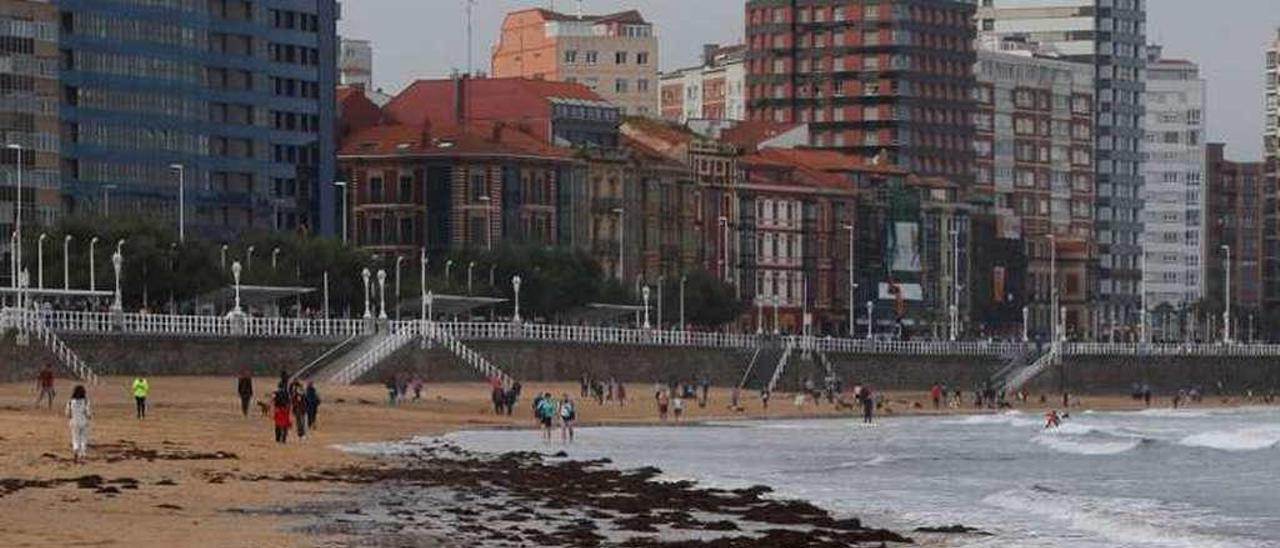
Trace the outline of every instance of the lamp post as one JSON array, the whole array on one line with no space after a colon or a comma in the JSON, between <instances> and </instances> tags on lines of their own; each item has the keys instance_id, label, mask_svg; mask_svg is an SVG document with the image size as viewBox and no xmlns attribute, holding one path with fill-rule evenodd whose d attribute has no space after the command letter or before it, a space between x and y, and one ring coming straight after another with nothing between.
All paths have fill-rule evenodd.
<instances>
[{"instance_id":1,"label":"lamp post","mask_svg":"<svg viewBox=\"0 0 1280 548\"><path fill-rule=\"evenodd\" d=\"M401 318L400 306L399 305L401 298L401 275L403 256L397 255L395 263L395 281L393 297L393 304L395 311L396 320L399 321Z\"/></svg>"},{"instance_id":2,"label":"lamp post","mask_svg":"<svg viewBox=\"0 0 1280 548\"><path fill-rule=\"evenodd\" d=\"M492 215L493 210L491 197L487 195L478 196L478 201L483 202L486 215L486 250L491 251L492 247L492 226L493 222Z\"/></svg>"},{"instance_id":3,"label":"lamp post","mask_svg":"<svg viewBox=\"0 0 1280 548\"><path fill-rule=\"evenodd\" d=\"M1147 301L1147 282L1145 265L1146 261L1145 247L1140 247L1140 289L1139 342L1144 343L1148 342L1147 337L1148 332Z\"/></svg>"},{"instance_id":4,"label":"lamp post","mask_svg":"<svg viewBox=\"0 0 1280 548\"><path fill-rule=\"evenodd\" d=\"M362 270L361 275L363 280L364 294L364 298L365 304L363 318L366 319L372 319L370 296L370 283L371 273L367 267Z\"/></svg>"},{"instance_id":5,"label":"lamp post","mask_svg":"<svg viewBox=\"0 0 1280 548\"><path fill-rule=\"evenodd\" d=\"M114 300L111 309L114 312L121 312L123 309L121 285L121 273L123 262L123 257L121 252L118 248L116 252L112 256L112 263L114 268L115 278L115 289Z\"/></svg>"},{"instance_id":6,"label":"lamp post","mask_svg":"<svg viewBox=\"0 0 1280 548\"><path fill-rule=\"evenodd\" d=\"M384 269L379 269L377 275L377 279L379 287L380 307L379 320L388 320L385 305L385 299L386 273Z\"/></svg>"},{"instance_id":7,"label":"lamp post","mask_svg":"<svg viewBox=\"0 0 1280 548\"><path fill-rule=\"evenodd\" d=\"M1047 236L1050 248L1050 312L1049 316L1050 324L1050 338L1051 344L1056 344L1058 339L1057 331L1058 327L1056 318L1058 307L1058 287L1056 273L1056 239L1054 234L1050 233Z\"/></svg>"},{"instance_id":8,"label":"lamp post","mask_svg":"<svg viewBox=\"0 0 1280 548\"><path fill-rule=\"evenodd\" d=\"M64 236L63 256L64 276L64 284L63 291L69 291L69 246L74 237L68 234Z\"/></svg>"},{"instance_id":9,"label":"lamp post","mask_svg":"<svg viewBox=\"0 0 1280 548\"><path fill-rule=\"evenodd\" d=\"M757 293L755 298L757 311L757 329L756 331L757 335L763 334L763 303L762 296Z\"/></svg>"},{"instance_id":10,"label":"lamp post","mask_svg":"<svg viewBox=\"0 0 1280 548\"><path fill-rule=\"evenodd\" d=\"M1028 325L1029 313L1029 308L1026 306L1022 306L1022 340L1024 343L1029 341Z\"/></svg>"},{"instance_id":11,"label":"lamp post","mask_svg":"<svg viewBox=\"0 0 1280 548\"><path fill-rule=\"evenodd\" d=\"M649 307L650 287L646 284L642 290L644 314L643 328L647 330L652 328L651 327L649 312Z\"/></svg>"},{"instance_id":12,"label":"lamp post","mask_svg":"<svg viewBox=\"0 0 1280 548\"><path fill-rule=\"evenodd\" d=\"M682 274L680 278L679 289L679 330L683 332L686 328L685 317L685 286L687 282L687 275Z\"/></svg>"},{"instance_id":13,"label":"lamp post","mask_svg":"<svg viewBox=\"0 0 1280 548\"><path fill-rule=\"evenodd\" d=\"M427 320L425 300L427 294L426 279L426 273L428 265L428 260L425 248L425 246L420 248L420 255L419 259L420 267L420 296L423 302L422 307L422 319Z\"/></svg>"},{"instance_id":14,"label":"lamp post","mask_svg":"<svg viewBox=\"0 0 1280 548\"><path fill-rule=\"evenodd\" d=\"M1221 246L1225 253L1224 260L1225 281L1224 292L1223 329L1222 334L1223 340L1225 344L1231 343L1231 332L1230 328L1231 316L1231 251L1229 245L1224 244Z\"/></svg>"},{"instance_id":15,"label":"lamp post","mask_svg":"<svg viewBox=\"0 0 1280 548\"><path fill-rule=\"evenodd\" d=\"M16 168L17 172L16 183L15 214L15 223L16 243L14 258L16 265L16 271L20 272L22 268L22 188L23 163L22 160L23 153L23 149L22 145L16 144L8 144L6 148L16 151Z\"/></svg>"},{"instance_id":16,"label":"lamp post","mask_svg":"<svg viewBox=\"0 0 1280 548\"><path fill-rule=\"evenodd\" d=\"M243 310L241 304L241 282L242 266L239 261L234 261L231 266L234 283L234 298L235 302L233 312L234 316L239 316L243 315Z\"/></svg>"},{"instance_id":17,"label":"lamp post","mask_svg":"<svg viewBox=\"0 0 1280 548\"><path fill-rule=\"evenodd\" d=\"M470 295L472 294L473 282L473 271L476 264L473 260L468 263L467 274L467 294Z\"/></svg>"},{"instance_id":18,"label":"lamp post","mask_svg":"<svg viewBox=\"0 0 1280 548\"><path fill-rule=\"evenodd\" d=\"M619 219L618 224L618 240L619 244L618 261L618 279L620 283L624 283L624 250L625 216L625 211L621 207L612 209L613 213L617 214Z\"/></svg>"},{"instance_id":19,"label":"lamp post","mask_svg":"<svg viewBox=\"0 0 1280 548\"><path fill-rule=\"evenodd\" d=\"M100 239L96 236L90 240L89 251L89 268L90 288L91 292L96 291L96 281L95 258L95 250L96 244Z\"/></svg>"},{"instance_id":20,"label":"lamp post","mask_svg":"<svg viewBox=\"0 0 1280 548\"><path fill-rule=\"evenodd\" d=\"M871 299L866 302L867 318L868 325L867 330L867 340L871 340L873 337L873 313L874 303Z\"/></svg>"},{"instance_id":21,"label":"lamp post","mask_svg":"<svg viewBox=\"0 0 1280 548\"><path fill-rule=\"evenodd\" d=\"M717 218L722 232L721 269L721 280L728 281L728 247L729 243L728 232L728 218L722 215Z\"/></svg>"},{"instance_id":22,"label":"lamp post","mask_svg":"<svg viewBox=\"0 0 1280 548\"><path fill-rule=\"evenodd\" d=\"M347 183L343 181L336 181L332 183L337 187L341 189L342 199L342 240L344 244L348 244L348 200Z\"/></svg>"},{"instance_id":23,"label":"lamp post","mask_svg":"<svg viewBox=\"0 0 1280 548\"><path fill-rule=\"evenodd\" d=\"M433 307L434 303L434 293L431 291L427 291L425 295L425 308L426 318L434 319L434 311Z\"/></svg>"},{"instance_id":24,"label":"lamp post","mask_svg":"<svg viewBox=\"0 0 1280 548\"><path fill-rule=\"evenodd\" d=\"M949 307L949 340L953 342L956 341L958 335L959 291L959 229L953 227L950 233L952 240L952 250L951 259L952 263L951 284L951 301Z\"/></svg>"},{"instance_id":25,"label":"lamp post","mask_svg":"<svg viewBox=\"0 0 1280 548\"><path fill-rule=\"evenodd\" d=\"M37 282L38 289L42 291L44 289L43 272L43 244L47 237L47 233L40 233L38 240L38 271Z\"/></svg>"},{"instance_id":26,"label":"lamp post","mask_svg":"<svg viewBox=\"0 0 1280 548\"><path fill-rule=\"evenodd\" d=\"M780 324L779 311L781 300L781 296L775 294L772 299L773 309L773 335L780 335Z\"/></svg>"},{"instance_id":27,"label":"lamp post","mask_svg":"<svg viewBox=\"0 0 1280 548\"><path fill-rule=\"evenodd\" d=\"M247 249L246 254L246 258L245 269L246 277L252 270L252 260L253 254L255 250L255 246L250 245Z\"/></svg>"},{"instance_id":28,"label":"lamp post","mask_svg":"<svg viewBox=\"0 0 1280 548\"><path fill-rule=\"evenodd\" d=\"M513 323L521 323L520 310L520 289L522 281L521 277L518 275L513 276L511 281L514 294L514 306Z\"/></svg>"},{"instance_id":29,"label":"lamp post","mask_svg":"<svg viewBox=\"0 0 1280 548\"><path fill-rule=\"evenodd\" d=\"M445 279L446 285L451 284L451 280L450 273L453 262L452 258L446 261L445 275Z\"/></svg>"},{"instance_id":30,"label":"lamp post","mask_svg":"<svg viewBox=\"0 0 1280 548\"><path fill-rule=\"evenodd\" d=\"M278 256L281 250L277 247L273 249L271 258L272 264L273 273L278 270Z\"/></svg>"},{"instance_id":31,"label":"lamp post","mask_svg":"<svg viewBox=\"0 0 1280 548\"><path fill-rule=\"evenodd\" d=\"M178 182L179 212L178 210L179 240L181 243L185 243L185 186L184 182L185 174L185 170L184 165L176 163L170 165L170 168L176 170L178 174Z\"/></svg>"},{"instance_id":32,"label":"lamp post","mask_svg":"<svg viewBox=\"0 0 1280 548\"><path fill-rule=\"evenodd\" d=\"M855 281L853 257L854 257L854 249L855 227L853 224L846 224L842 227L849 232L848 266L847 267L849 286L848 306L847 304L849 326L848 331L850 339L855 336L856 328L856 320L854 310L854 306L855 292L858 286Z\"/></svg>"}]
</instances>

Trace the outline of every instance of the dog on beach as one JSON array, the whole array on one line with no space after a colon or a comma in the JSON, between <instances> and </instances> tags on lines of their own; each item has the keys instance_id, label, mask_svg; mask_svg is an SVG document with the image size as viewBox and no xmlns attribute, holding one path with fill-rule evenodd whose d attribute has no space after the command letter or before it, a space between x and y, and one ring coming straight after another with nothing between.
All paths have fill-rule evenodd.
<instances>
[{"instance_id":1,"label":"dog on beach","mask_svg":"<svg viewBox=\"0 0 1280 548\"><path fill-rule=\"evenodd\" d=\"M271 406L264 401L260 400L255 402L262 416L269 416L271 412Z\"/></svg>"}]
</instances>

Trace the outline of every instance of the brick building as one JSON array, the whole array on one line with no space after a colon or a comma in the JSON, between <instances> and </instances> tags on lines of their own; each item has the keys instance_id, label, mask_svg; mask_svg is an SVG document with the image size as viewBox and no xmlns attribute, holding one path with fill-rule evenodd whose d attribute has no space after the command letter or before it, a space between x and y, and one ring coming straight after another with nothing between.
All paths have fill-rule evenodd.
<instances>
[{"instance_id":1,"label":"brick building","mask_svg":"<svg viewBox=\"0 0 1280 548\"><path fill-rule=\"evenodd\" d=\"M1219 326L1225 292L1224 286L1226 257L1223 246L1230 247L1231 301L1235 339L1242 341L1252 341L1258 338L1270 340L1263 328L1263 223L1267 189L1264 162L1238 162L1225 159L1225 144L1209 142L1207 150L1206 219L1207 224L1204 263L1206 275L1204 301L1199 309L1178 310L1181 315L1192 314L1198 317L1188 319L1189 339L1212 340L1220 336L1207 319L1216 318Z\"/></svg>"}]
</instances>

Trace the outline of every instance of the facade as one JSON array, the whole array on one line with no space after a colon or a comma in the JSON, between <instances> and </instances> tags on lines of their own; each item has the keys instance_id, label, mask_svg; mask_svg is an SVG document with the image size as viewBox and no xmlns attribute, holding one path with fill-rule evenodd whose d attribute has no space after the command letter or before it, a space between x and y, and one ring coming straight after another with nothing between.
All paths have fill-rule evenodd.
<instances>
[{"instance_id":1,"label":"facade","mask_svg":"<svg viewBox=\"0 0 1280 548\"><path fill-rule=\"evenodd\" d=\"M1095 165L1097 171L1095 221L1099 259L1099 305L1093 321L1096 327L1116 325L1132 328L1140 323L1139 305L1142 220L1141 192L1144 176L1142 151L1146 52L1146 13L1144 0L992 0L982 2L977 14L979 33L986 39L1016 36L1057 51L1066 60L1089 64L1095 69Z\"/></svg>"},{"instance_id":2,"label":"facade","mask_svg":"<svg viewBox=\"0 0 1280 548\"><path fill-rule=\"evenodd\" d=\"M1280 189L1280 122L1280 28L1275 38L1267 47L1265 57L1264 161L1267 192L1264 207L1264 302L1268 310L1276 310L1280 305ZM1280 313L1268 315L1267 327L1271 333L1280 327Z\"/></svg>"},{"instance_id":3,"label":"facade","mask_svg":"<svg viewBox=\"0 0 1280 548\"><path fill-rule=\"evenodd\" d=\"M1178 311L1186 319L1185 338L1192 340L1216 340L1220 332L1214 329L1214 317L1220 322L1225 291L1225 268L1229 268L1231 275L1231 298L1234 338L1245 343L1260 339L1272 340L1263 329L1264 206L1268 192L1263 162L1238 162L1225 159L1225 144L1211 143L1207 146L1206 221L1211 228L1205 231L1205 292L1202 306ZM1229 267L1223 246L1230 248Z\"/></svg>"},{"instance_id":4,"label":"facade","mask_svg":"<svg viewBox=\"0 0 1280 548\"><path fill-rule=\"evenodd\" d=\"M1213 249L1206 247L1206 195L1205 191L1206 149L1205 137L1206 85L1197 65L1185 60L1162 58L1160 46L1152 46L1149 51L1145 127L1145 183L1142 194L1143 200L1145 299L1153 333L1182 333L1180 326L1164 326L1163 322L1172 318L1171 311L1182 309L1205 297L1205 257L1213 257Z\"/></svg>"},{"instance_id":5,"label":"facade","mask_svg":"<svg viewBox=\"0 0 1280 548\"><path fill-rule=\"evenodd\" d=\"M60 35L61 179L67 213L107 215L134 214L178 220L180 174L184 184L187 228L216 238L253 230L295 229L330 234L335 233L334 150L337 6L335 0L232 0L143 2L119 0L59 0L57 4Z\"/></svg>"},{"instance_id":6,"label":"facade","mask_svg":"<svg viewBox=\"0 0 1280 548\"><path fill-rule=\"evenodd\" d=\"M581 83L622 109L624 115L657 116L658 58L659 50L653 26L634 10L605 15L569 15L545 9L529 9L508 13L504 20L498 42L492 50L492 76L499 78L513 77Z\"/></svg>"},{"instance_id":7,"label":"facade","mask_svg":"<svg viewBox=\"0 0 1280 548\"><path fill-rule=\"evenodd\" d=\"M1090 303L1095 293L1093 119L1094 86L1092 66L1037 54L1033 46L1024 48L979 49L976 68L978 112L975 119L976 180L970 195L973 201L992 205L994 239L981 240L1021 249L1028 263L1024 266L997 263L1005 290L977 299L989 302L1006 302L1028 308L1028 336L1048 339L1056 316L1052 306L1053 275L1057 276L1059 306L1066 309L1065 332L1074 338L1092 334ZM1011 275L1016 271L1026 272L1025 293L1015 290Z\"/></svg>"},{"instance_id":8,"label":"facade","mask_svg":"<svg viewBox=\"0 0 1280 548\"><path fill-rule=\"evenodd\" d=\"M886 163L924 175L944 175L967 183L972 171L972 99L974 51L974 2L954 0L893 0L871 3L830 0L750 0L746 6L748 119L811 124L811 145L842 150L869 160L884 151Z\"/></svg>"},{"instance_id":9,"label":"facade","mask_svg":"<svg viewBox=\"0 0 1280 548\"><path fill-rule=\"evenodd\" d=\"M684 123L695 120L740 121L745 119L745 46L740 45L724 47L716 45L705 45L702 65L679 69L660 75L659 105L660 114L663 119Z\"/></svg>"},{"instance_id":10,"label":"facade","mask_svg":"<svg viewBox=\"0 0 1280 548\"><path fill-rule=\"evenodd\" d=\"M360 86L367 90L372 90L373 52L372 47L369 41L344 38L341 41L338 62L338 68L339 84L345 86Z\"/></svg>"},{"instance_id":11,"label":"facade","mask_svg":"<svg viewBox=\"0 0 1280 548\"><path fill-rule=\"evenodd\" d=\"M14 233L17 223L17 211L20 206L26 252L22 264L31 270L35 262L34 241L40 231L33 227L50 224L59 216L61 205L59 169L58 67L58 17L56 9L48 2L24 0L2 0L0 4L0 46L3 50L3 69L0 81L4 86L4 100L0 105L0 232L6 235L0 243L5 268L0 273L0 285L11 286L14 256L10 235ZM18 173L21 168L21 196L18 195ZM17 145L22 149L10 149L5 145Z\"/></svg>"}]
</instances>

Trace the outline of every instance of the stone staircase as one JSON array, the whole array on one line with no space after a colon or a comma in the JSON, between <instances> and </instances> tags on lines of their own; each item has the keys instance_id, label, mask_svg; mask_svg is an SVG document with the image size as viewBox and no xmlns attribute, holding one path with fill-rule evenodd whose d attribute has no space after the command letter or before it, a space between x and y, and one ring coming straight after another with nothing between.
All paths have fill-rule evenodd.
<instances>
[{"instance_id":1,"label":"stone staircase","mask_svg":"<svg viewBox=\"0 0 1280 548\"><path fill-rule=\"evenodd\" d=\"M1006 393L1011 394L1017 391L1055 364L1059 363L1060 353L1059 345L1051 344L1047 350L1028 365L1013 369L1004 380L996 386L1001 386Z\"/></svg>"},{"instance_id":2,"label":"stone staircase","mask_svg":"<svg viewBox=\"0 0 1280 548\"><path fill-rule=\"evenodd\" d=\"M422 339L448 350L456 357L486 378L496 376L505 382L513 379L506 372L456 338L437 322L413 322L397 329L391 328L370 337L323 368L315 377L331 384L352 384L372 370L386 359L393 355L415 340Z\"/></svg>"},{"instance_id":3,"label":"stone staircase","mask_svg":"<svg viewBox=\"0 0 1280 548\"><path fill-rule=\"evenodd\" d=\"M11 329L17 332L16 340L20 346L29 343L30 337L34 336L58 361L65 368L82 381L95 385L100 384L100 379L93 369L42 321L39 312L7 308L0 312L0 336Z\"/></svg>"},{"instance_id":4,"label":"stone staircase","mask_svg":"<svg viewBox=\"0 0 1280 548\"><path fill-rule=\"evenodd\" d=\"M773 393L778 383L785 371L790 361L791 356L795 346L794 338L787 338L784 343L771 377L766 387L768 393Z\"/></svg>"}]
</instances>

